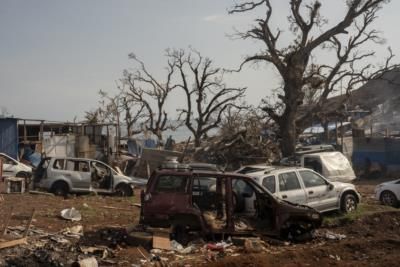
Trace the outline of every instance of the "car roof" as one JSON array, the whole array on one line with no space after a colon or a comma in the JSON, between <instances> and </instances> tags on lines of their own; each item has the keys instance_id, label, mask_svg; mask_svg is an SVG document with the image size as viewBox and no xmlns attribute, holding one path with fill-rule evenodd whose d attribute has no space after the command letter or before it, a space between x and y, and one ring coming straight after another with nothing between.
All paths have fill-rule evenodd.
<instances>
[{"instance_id":1,"label":"car roof","mask_svg":"<svg viewBox=\"0 0 400 267\"><path fill-rule=\"evenodd\" d=\"M231 172L214 171L210 170L187 169L174 169L170 168L172 169L158 169L154 171L158 174L164 174L162 173L169 174L182 174L187 173L189 175L194 174L198 174L202 176L208 176L206 175L212 176L216 178L231 177L233 178L238 177L249 179L253 179L250 176L242 174Z\"/></svg>"},{"instance_id":2,"label":"car roof","mask_svg":"<svg viewBox=\"0 0 400 267\"><path fill-rule=\"evenodd\" d=\"M258 168L266 168L272 166L265 163L261 163L259 164L248 165L244 165L239 169L247 168L245 167Z\"/></svg>"},{"instance_id":3,"label":"car roof","mask_svg":"<svg viewBox=\"0 0 400 267\"><path fill-rule=\"evenodd\" d=\"M302 167L298 167L276 166L277 167L269 170L256 172L250 174L251 177L257 176L272 175L278 174L284 172L294 171L305 170L310 170L310 169Z\"/></svg>"}]
</instances>

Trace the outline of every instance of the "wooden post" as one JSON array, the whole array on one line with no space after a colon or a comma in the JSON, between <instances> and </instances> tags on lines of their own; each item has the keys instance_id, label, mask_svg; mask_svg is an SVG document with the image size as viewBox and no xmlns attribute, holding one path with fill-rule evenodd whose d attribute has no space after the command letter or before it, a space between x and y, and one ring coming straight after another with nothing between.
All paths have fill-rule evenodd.
<instances>
[{"instance_id":1,"label":"wooden post","mask_svg":"<svg viewBox=\"0 0 400 267\"><path fill-rule=\"evenodd\" d=\"M335 124L335 136L337 146L338 144L338 140L339 142L338 135L339 137L338 132L338 126L337 119L336 117Z\"/></svg>"},{"instance_id":2,"label":"wooden post","mask_svg":"<svg viewBox=\"0 0 400 267\"><path fill-rule=\"evenodd\" d=\"M26 120L24 120L24 143L28 142L27 141L27 131L26 124Z\"/></svg>"},{"instance_id":3,"label":"wooden post","mask_svg":"<svg viewBox=\"0 0 400 267\"><path fill-rule=\"evenodd\" d=\"M41 147L41 155L43 155L43 146L44 148L43 143L43 135L44 125L44 121L41 121L40 126L40 134L39 139Z\"/></svg>"},{"instance_id":4,"label":"wooden post","mask_svg":"<svg viewBox=\"0 0 400 267\"><path fill-rule=\"evenodd\" d=\"M343 154L344 140L344 132L343 125L343 121L342 119L340 123L341 133L341 151Z\"/></svg>"},{"instance_id":5,"label":"wooden post","mask_svg":"<svg viewBox=\"0 0 400 267\"><path fill-rule=\"evenodd\" d=\"M107 156L107 160L110 165L111 157L110 159L109 146L109 139L110 141L109 134L109 126L108 123L106 127L107 133L106 147L106 151L105 152Z\"/></svg>"}]
</instances>

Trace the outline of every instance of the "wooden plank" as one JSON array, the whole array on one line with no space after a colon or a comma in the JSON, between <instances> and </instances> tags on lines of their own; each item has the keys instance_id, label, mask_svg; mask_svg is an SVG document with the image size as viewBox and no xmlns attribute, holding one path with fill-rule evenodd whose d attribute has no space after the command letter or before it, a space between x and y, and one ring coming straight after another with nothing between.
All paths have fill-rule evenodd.
<instances>
[{"instance_id":1,"label":"wooden plank","mask_svg":"<svg viewBox=\"0 0 400 267\"><path fill-rule=\"evenodd\" d=\"M9 241L1 242L0 245L0 249L11 247L23 244L27 244L27 238L25 237L23 238Z\"/></svg>"},{"instance_id":2,"label":"wooden plank","mask_svg":"<svg viewBox=\"0 0 400 267\"><path fill-rule=\"evenodd\" d=\"M169 234L167 233L160 232L157 232L153 233L153 248L159 249L170 250L171 250L171 246Z\"/></svg>"},{"instance_id":3,"label":"wooden plank","mask_svg":"<svg viewBox=\"0 0 400 267\"><path fill-rule=\"evenodd\" d=\"M142 246L138 246L140 247L137 247L138 252L142 255L143 258L147 260L151 259L151 257L149 253L148 253L146 249L145 250Z\"/></svg>"}]
</instances>

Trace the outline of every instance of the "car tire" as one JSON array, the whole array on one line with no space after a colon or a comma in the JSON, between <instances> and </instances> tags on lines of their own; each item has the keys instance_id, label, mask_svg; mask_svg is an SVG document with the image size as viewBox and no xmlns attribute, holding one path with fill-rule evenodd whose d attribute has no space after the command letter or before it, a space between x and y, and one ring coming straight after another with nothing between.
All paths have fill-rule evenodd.
<instances>
[{"instance_id":1,"label":"car tire","mask_svg":"<svg viewBox=\"0 0 400 267\"><path fill-rule=\"evenodd\" d=\"M187 245L189 242L189 237L188 232L185 226L180 224L174 224L172 227L173 230L172 231L174 239L179 243L184 246L188 246Z\"/></svg>"},{"instance_id":2,"label":"car tire","mask_svg":"<svg viewBox=\"0 0 400 267\"><path fill-rule=\"evenodd\" d=\"M399 202L396 196L393 192L386 190L382 192L380 196L380 201L385 205L391 206L394 207L398 207Z\"/></svg>"},{"instance_id":3,"label":"car tire","mask_svg":"<svg viewBox=\"0 0 400 267\"><path fill-rule=\"evenodd\" d=\"M133 191L131 187L129 185L125 184L118 184L115 190L115 194L118 196L124 197L128 197L133 196Z\"/></svg>"},{"instance_id":4,"label":"car tire","mask_svg":"<svg viewBox=\"0 0 400 267\"><path fill-rule=\"evenodd\" d=\"M314 231L315 227L311 223L303 222L299 222L291 224L290 225L284 232L283 237L295 242L303 242L311 240L314 236Z\"/></svg>"},{"instance_id":5,"label":"car tire","mask_svg":"<svg viewBox=\"0 0 400 267\"><path fill-rule=\"evenodd\" d=\"M53 183L53 185L51 191L54 195L59 196L67 196L69 192L69 188L67 183L60 181Z\"/></svg>"},{"instance_id":6,"label":"car tire","mask_svg":"<svg viewBox=\"0 0 400 267\"><path fill-rule=\"evenodd\" d=\"M341 201L341 203L340 208L343 213L347 213L355 211L357 208L358 201L354 194L350 193L346 193L342 196Z\"/></svg>"}]
</instances>

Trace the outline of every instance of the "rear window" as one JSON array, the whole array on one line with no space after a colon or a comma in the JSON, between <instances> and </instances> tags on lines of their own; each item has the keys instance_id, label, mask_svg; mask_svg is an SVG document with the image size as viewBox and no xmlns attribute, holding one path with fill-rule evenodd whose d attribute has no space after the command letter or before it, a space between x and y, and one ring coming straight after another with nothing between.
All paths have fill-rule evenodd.
<instances>
[{"instance_id":1,"label":"rear window","mask_svg":"<svg viewBox=\"0 0 400 267\"><path fill-rule=\"evenodd\" d=\"M276 184L275 180L275 176L271 175L273 176L268 176L263 179L262 184L266 189L272 193L275 193L275 188Z\"/></svg>"},{"instance_id":2,"label":"rear window","mask_svg":"<svg viewBox=\"0 0 400 267\"><path fill-rule=\"evenodd\" d=\"M89 172L89 166L88 162L84 161L72 160L67 160L65 168L65 170L72 171L85 172Z\"/></svg>"},{"instance_id":3,"label":"rear window","mask_svg":"<svg viewBox=\"0 0 400 267\"><path fill-rule=\"evenodd\" d=\"M155 191L158 192L186 192L187 184L189 179L185 176L160 176L155 186Z\"/></svg>"},{"instance_id":4,"label":"rear window","mask_svg":"<svg viewBox=\"0 0 400 267\"><path fill-rule=\"evenodd\" d=\"M62 159L57 159L54 161L53 168L53 169L57 169L62 170L64 167L64 161L66 160Z\"/></svg>"},{"instance_id":5,"label":"rear window","mask_svg":"<svg viewBox=\"0 0 400 267\"><path fill-rule=\"evenodd\" d=\"M279 185L280 191L288 191L292 190L301 189L301 187L296 174L295 172L287 172L289 173L285 173L279 174Z\"/></svg>"}]
</instances>

